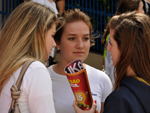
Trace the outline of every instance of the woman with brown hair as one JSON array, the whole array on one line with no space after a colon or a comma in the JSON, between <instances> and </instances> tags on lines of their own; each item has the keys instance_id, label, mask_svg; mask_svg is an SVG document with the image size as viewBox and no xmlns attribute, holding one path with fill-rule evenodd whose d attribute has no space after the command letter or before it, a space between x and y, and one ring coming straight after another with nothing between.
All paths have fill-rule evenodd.
<instances>
[{"instance_id":1,"label":"woman with brown hair","mask_svg":"<svg viewBox=\"0 0 150 113\"><path fill-rule=\"evenodd\" d=\"M110 29L110 41L108 47L108 49L111 53L113 64L113 65L116 69L115 89L107 98L105 102L104 108L104 112L102 113L149 113L150 111L150 97L149 99L150 91L150 31L150 23L148 15L132 12L130 13L123 14L119 16L115 16L111 19L109 23ZM75 103L74 103L77 113L86 113L85 111L81 112L81 108L80 110ZM88 112L91 113L95 113L93 112Z\"/></svg>"},{"instance_id":2,"label":"woman with brown hair","mask_svg":"<svg viewBox=\"0 0 150 113\"><path fill-rule=\"evenodd\" d=\"M112 64L114 63L112 62L110 53L107 49L109 37L110 29L109 30L109 25L107 24L103 39L102 38L102 42L105 46L104 52L103 63L105 70L106 73L110 78L112 82L113 85L115 81L114 74L114 68ZM119 15L123 13L135 11L139 13L144 13L143 6L143 2L140 0L118 0L117 11L115 15Z\"/></svg>"},{"instance_id":3,"label":"woman with brown hair","mask_svg":"<svg viewBox=\"0 0 150 113\"><path fill-rule=\"evenodd\" d=\"M60 57L59 63L53 65L48 68L51 75L52 81L54 100L54 102L56 113L75 113L75 111L72 105L73 102L75 98L69 83L66 75L65 74L64 68L71 62L79 59L83 62L87 57L89 53L90 48L94 43L94 38L92 35L93 28L89 17L83 12L79 10L81 9L69 9L61 14L60 17L64 19L64 24L56 33L54 37L54 39L55 39ZM110 80L108 76L103 72L91 66L84 63L83 64L86 70L93 99L97 101L97 110L102 113L103 111L104 102L107 96L111 93L112 89L112 85ZM62 23L59 23L58 26L59 28L59 24L62 25ZM81 96L81 98L85 98L82 95Z\"/></svg>"}]
</instances>

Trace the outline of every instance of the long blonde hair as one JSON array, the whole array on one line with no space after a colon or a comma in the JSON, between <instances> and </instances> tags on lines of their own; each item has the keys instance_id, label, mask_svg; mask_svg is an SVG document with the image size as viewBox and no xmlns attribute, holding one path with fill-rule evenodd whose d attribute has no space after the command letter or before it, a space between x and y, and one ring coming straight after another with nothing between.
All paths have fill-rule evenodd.
<instances>
[{"instance_id":1,"label":"long blonde hair","mask_svg":"<svg viewBox=\"0 0 150 113\"><path fill-rule=\"evenodd\" d=\"M11 14L1 31L0 36L0 94L2 90L2 89L9 79L14 72L24 63L28 60L31 59L35 59L40 61L44 63L44 55L42 54L46 54L45 41L45 35L47 31L51 28L52 24L57 22L56 21L57 19L55 15L50 9L45 6L32 2L25 2L27 3L23 3L16 8Z\"/></svg>"}]
</instances>

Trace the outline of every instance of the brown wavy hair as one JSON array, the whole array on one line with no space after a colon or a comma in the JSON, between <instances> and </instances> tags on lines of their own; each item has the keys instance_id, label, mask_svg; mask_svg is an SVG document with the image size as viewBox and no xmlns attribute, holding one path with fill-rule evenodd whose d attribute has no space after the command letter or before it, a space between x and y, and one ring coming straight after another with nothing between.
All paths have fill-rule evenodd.
<instances>
[{"instance_id":1,"label":"brown wavy hair","mask_svg":"<svg viewBox=\"0 0 150 113\"><path fill-rule=\"evenodd\" d=\"M91 46L94 45L94 38L97 38L93 36L92 37L93 28L91 23L90 20L89 16L84 13L85 12L80 11L80 9L76 9L77 8L73 9L68 9L68 10L63 12L63 13L57 16L63 20L64 21L59 21L57 28L60 28L56 33L54 37L55 40L58 45L60 43L62 34L64 30L66 24L69 23L75 22L78 21L83 21L89 28L90 36Z\"/></svg>"},{"instance_id":2,"label":"brown wavy hair","mask_svg":"<svg viewBox=\"0 0 150 113\"><path fill-rule=\"evenodd\" d=\"M109 23L110 29L114 29L115 31L113 38L117 43L121 55L119 60L115 67L116 68L116 72L115 89L119 87L121 79L122 80L125 76L126 78L126 74L128 66L130 66L136 74L137 76L142 78L149 83L150 83L150 31L150 20L148 16L147 15L134 12L129 13L123 14L119 16L115 16L111 19Z\"/></svg>"}]
</instances>

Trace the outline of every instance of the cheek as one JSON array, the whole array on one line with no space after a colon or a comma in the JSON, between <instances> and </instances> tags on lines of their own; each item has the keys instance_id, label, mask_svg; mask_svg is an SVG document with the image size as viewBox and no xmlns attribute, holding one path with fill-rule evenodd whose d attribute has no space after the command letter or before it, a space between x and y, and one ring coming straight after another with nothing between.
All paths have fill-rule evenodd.
<instances>
[{"instance_id":1,"label":"cheek","mask_svg":"<svg viewBox=\"0 0 150 113\"><path fill-rule=\"evenodd\" d=\"M49 38L49 40L47 40L46 44L47 50L50 50L51 48L52 42Z\"/></svg>"},{"instance_id":2,"label":"cheek","mask_svg":"<svg viewBox=\"0 0 150 113\"><path fill-rule=\"evenodd\" d=\"M86 49L89 49L90 47L90 42L88 42L84 44Z\"/></svg>"},{"instance_id":3,"label":"cheek","mask_svg":"<svg viewBox=\"0 0 150 113\"><path fill-rule=\"evenodd\" d=\"M55 44L54 45L54 40L51 38L50 37L47 41L46 39L47 43L46 41L46 46L47 54L51 54L50 53L52 49Z\"/></svg>"},{"instance_id":4,"label":"cheek","mask_svg":"<svg viewBox=\"0 0 150 113\"><path fill-rule=\"evenodd\" d=\"M116 48L118 59L120 56L120 52L118 48L118 46L116 46Z\"/></svg>"},{"instance_id":5,"label":"cheek","mask_svg":"<svg viewBox=\"0 0 150 113\"><path fill-rule=\"evenodd\" d=\"M48 52L49 44L48 40L46 40L46 41L46 49Z\"/></svg>"},{"instance_id":6,"label":"cheek","mask_svg":"<svg viewBox=\"0 0 150 113\"><path fill-rule=\"evenodd\" d=\"M90 43L86 44L85 46L86 58L88 56L90 49Z\"/></svg>"},{"instance_id":7,"label":"cheek","mask_svg":"<svg viewBox=\"0 0 150 113\"><path fill-rule=\"evenodd\" d=\"M111 51L110 46L110 44L108 44L107 50L110 52Z\"/></svg>"},{"instance_id":8,"label":"cheek","mask_svg":"<svg viewBox=\"0 0 150 113\"><path fill-rule=\"evenodd\" d=\"M116 63L119 61L120 57L120 51L117 49L115 53L116 57L115 59Z\"/></svg>"},{"instance_id":9,"label":"cheek","mask_svg":"<svg viewBox=\"0 0 150 113\"><path fill-rule=\"evenodd\" d=\"M60 47L60 51L67 52L71 51L73 48L73 44L69 43L61 43Z\"/></svg>"},{"instance_id":10,"label":"cheek","mask_svg":"<svg viewBox=\"0 0 150 113\"><path fill-rule=\"evenodd\" d=\"M90 49L91 44L89 40L85 45L87 49Z\"/></svg>"}]
</instances>

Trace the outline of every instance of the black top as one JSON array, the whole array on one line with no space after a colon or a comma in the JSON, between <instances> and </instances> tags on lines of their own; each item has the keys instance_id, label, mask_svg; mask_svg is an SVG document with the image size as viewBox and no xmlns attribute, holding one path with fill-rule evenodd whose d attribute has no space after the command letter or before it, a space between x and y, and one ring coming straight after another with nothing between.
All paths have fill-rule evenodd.
<instances>
[{"instance_id":1,"label":"black top","mask_svg":"<svg viewBox=\"0 0 150 113\"><path fill-rule=\"evenodd\" d=\"M150 113L150 86L134 78L129 77L127 78L126 78L121 81L119 89L114 90L107 98L105 102L104 108L104 112L102 113Z\"/></svg>"}]
</instances>

